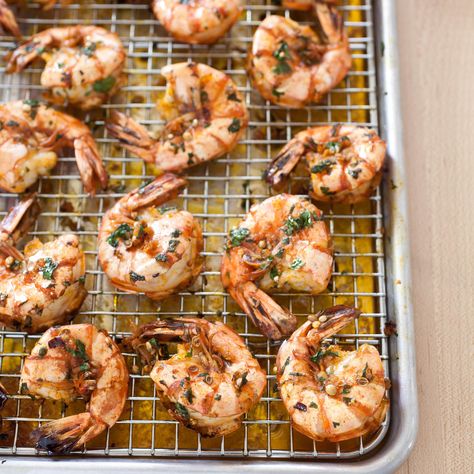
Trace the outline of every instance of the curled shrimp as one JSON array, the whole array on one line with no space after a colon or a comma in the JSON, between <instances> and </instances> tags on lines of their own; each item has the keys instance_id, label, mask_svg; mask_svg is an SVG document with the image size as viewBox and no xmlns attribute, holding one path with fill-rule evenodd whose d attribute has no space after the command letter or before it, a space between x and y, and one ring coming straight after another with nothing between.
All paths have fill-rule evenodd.
<instances>
[{"instance_id":1,"label":"curled shrimp","mask_svg":"<svg viewBox=\"0 0 474 474\"><path fill-rule=\"evenodd\" d=\"M82 448L84 444L96 437L106 429L113 426L122 412L128 392L128 373L125 361L117 345L104 330L100 330L90 324L78 324L51 328L41 337L25 361L21 375L21 389L32 396L61 401L68 403L82 396L88 401L86 412L49 422L41 426L31 434L39 450L47 450L49 454L66 454L73 450Z\"/></svg>"},{"instance_id":2,"label":"curled shrimp","mask_svg":"<svg viewBox=\"0 0 474 474\"><path fill-rule=\"evenodd\" d=\"M267 199L261 203L254 205L239 226L231 230L221 266L221 277L223 285L261 332L271 339L279 339L292 333L296 326L296 319L290 312L282 308L265 293L281 290L287 291L291 290L316 294L325 290L331 277L333 260L331 241L328 230L322 219L322 212L307 200L287 194L281 194Z\"/></svg>"},{"instance_id":3,"label":"curled shrimp","mask_svg":"<svg viewBox=\"0 0 474 474\"><path fill-rule=\"evenodd\" d=\"M211 44L215 42L227 32L239 18L242 8L240 0L152 0L152 9L155 15L166 30L178 40L186 43L197 44Z\"/></svg>"},{"instance_id":4,"label":"curled shrimp","mask_svg":"<svg viewBox=\"0 0 474 474\"><path fill-rule=\"evenodd\" d=\"M348 40L343 25L343 21L336 8L321 1L312 2L318 25L318 34L308 26L303 26L290 19L275 15L266 17L256 30L249 59L249 74L255 86L263 97L275 104L292 108L301 108L312 102L318 102L346 76L351 66L351 57Z\"/></svg>"},{"instance_id":5,"label":"curled shrimp","mask_svg":"<svg viewBox=\"0 0 474 474\"><path fill-rule=\"evenodd\" d=\"M0 188L8 192L19 193L24 191L36 182L39 176L46 175L56 165L57 159L56 152L63 148L74 148L77 165L85 188L88 193L94 194L96 182L103 188L107 187L108 177L92 134L88 127L74 117L58 111L34 100L26 100L0 104Z\"/></svg>"},{"instance_id":6,"label":"curled shrimp","mask_svg":"<svg viewBox=\"0 0 474 474\"><path fill-rule=\"evenodd\" d=\"M56 324L68 322L77 312L87 295L87 291L84 287L85 269L85 257L76 236L67 234L44 244L37 239L32 240L26 245L23 254L13 246L18 238L22 236L39 212L34 195L20 202L9 212L0 225L0 322L11 328L25 331L32 334L41 332Z\"/></svg>"},{"instance_id":7,"label":"curled shrimp","mask_svg":"<svg viewBox=\"0 0 474 474\"><path fill-rule=\"evenodd\" d=\"M84 110L88 110L100 106L116 93L124 82L123 69L126 57L125 51L118 35L100 27L79 25L66 27L50 28L32 36L12 53L7 66L7 72L20 72L40 56L47 62L41 75L41 85L50 90L46 96L47 100L58 105L73 104Z\"/></svg>"},{"instance_id":8,"label":"curled shrimp","mask_svg":"<svg viewBox=\"0 0 474 474\"><path fill-rule=\"evenodd\" d=\"M320 441L326 440L336 442L354 438L375 431L383 421L388 407L388 400L385 394L386 388L383 365L377 349L371 345L363 344L355 351L345 351L336 346L322 345L323 339L331 336L357 318L361 312L353 308L342 306L335 306L319 313L313 322L307 321L293 333L289 339L282 344L277 356L277 378L282 399L290 415L293 425L297 430L315 440Z\"/></svg>"},{"instance_id":9,"label":"curled shrimp","mask_svg":"<svg viewBox=\"0 0 474 474\"><path fill-rule=\"evenodd\" d=\"M266 384L265 374L238 334L225 324L194 318L178 318L169 320L160 320L140 327L132 340L132 345L137 352L149 360L151 355L147 353L146 342L153 339L158 343L172 341L180 343L177 354L166 360L158 360L150 375L154 382L161 401L173 417L188 427L208 437L227 435L241 427L243 417L260 399Z\"/></svg>"},{"instance_id":10,"label":"curled shrimp","mask_svg":"<svg viewBox=\"0 0 474 474\"><path fill-rule=\"evenodd\" d=\"M355 203L363 200L370 196L380 182L386 150L386 144L374 131L362 126L337 125L310 128L297 134L280 152L271 163L266 173L266 180L277 190L303 157L311 176L311 187L310 194L316 201L325 201L351 203Z\"/></svg>"},{"instance_id":11,"label":"curled shrimp","mask_svg":"<svg viewBox=\"0 0 474 474\"><path fill-rule=\"evenodd\" d=\"M248 122L248 114L242 97L233 81L225 74L204 64L188 63L180 63L164 67L161 72L167 81L166 93L160 104L161 113L168 122L158 139L152 138L144 127L122 113L114 112L107 124L107 128L111 135L117 138L126 149L148 162L152 162L165 171L179 172L189 167L220 157L234 148L246 129Z\"/></svg>"},{"instance_id":12,"label":"curled shrimp","mask_svg":"<svg viewBox=\"0 0 474 474\"><path fill-rule=\"evenodd\" d=\"M200 256L203 246L202 232L199 223L189 212L171 207L155 208L174 197L187 181L170 174L164 174L149 184L133 191L121 199L104 215L98 237L99 249L98 253L101 266L113 285L125 291L134 292L143 292L152 299L162 299L190 285L201 272L203 262Z\"/></svg>"}]
</instances>

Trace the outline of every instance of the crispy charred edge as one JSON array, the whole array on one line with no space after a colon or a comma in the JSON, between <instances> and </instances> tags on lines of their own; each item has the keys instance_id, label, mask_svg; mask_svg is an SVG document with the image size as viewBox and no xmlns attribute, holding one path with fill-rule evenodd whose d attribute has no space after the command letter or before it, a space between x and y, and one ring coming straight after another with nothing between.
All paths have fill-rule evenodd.
<instances>
[{"instance_id":1,"label":"crispy charred edge","mask_svg":"<svg viewBox=\"0 0 474 474\"><path fill-rule=\"evenodd\" d=\"M233 297L263 335L273 340L279 340L286 336L290 335L295 329L297 323L296 318L292 313L278 305L271 297L261 290L252 282L247 282L237 289L228 289Z\"/></svg>"},{"instance_id":2,"label":"crispy charred edge","mask_svg":"<svg viewBox=\"0 0 474 474\"><path fill-rule=\"evenodd\" d=\"M0 383L0 411L4 407L8 399L8 393L4 386ZM1 421L1 416L0 419Z\"/></svg>"},{"instance_id":3,"label":"crispy charred edge","mask_svg":"<svg viewBox=\"0 0 474 474\"><path fill-rule=\"evenodd\" d=\"M306 142L303 141L295 137L284 147L272 161L264 173L264 177L265 181L275 188L279 188L285 181L297 165L308 149Z\"/></svg>"},{"instance_id":4,"label":"crispy charred edge","mask_svg":"<svg viewBox=\"0 0 474 474\"><path fill-rule=\"evenodd\" d=\"M15 16L8 5L4 0L0 0L0 24L5 30L9 32L18 39L21 39L22 36L17 22Z\"/></svg>"},{"instance_id":5,"label":"crispy charred edge","mask_svg":"<svg viewBox=\"0 0 474 474\"><path fill-rule=\"evenodd\" d=\"M155 158L156 142L149 134L145 127L144 127L131 118L122 113L117 111L112 111L106 123L106 128L113 137L118 139L123 146L132 153L148 162L154 162Z\"/></svg>"},{"instance_id":6,"label":"crispy charred edge","mask_svg":"<svg viewBox=\"0 0 474 474\"><path fill-rule=\"evenodd\" d=\"M81 447L81 439L87 438L87 432L100 422L94 419L90 413L81 413L83 414L67 417L49 422L38 428L31 433L31 438L35 441L35 445L38 450L45 451L51 455L62 455L70 453L73 449Z\"/></svg>"},{"instance_id":7,"label":"crispy charred edge","mask_svg":"<svg viewBox=\"0 0 474 474\"><path fill-rule=\"evenodd\" d=\"M197 318L172 318L174 319L157 320L151 323L144 324L140 326L133 332L132 336L124 341L125 345L132 348L140 357L148 363L153 362L153 356L146 349L143 344L152 339L158 342L181 342L179 341L189 342L192 332L196 333L206 329L204 328L215 323L206 320L205 322Z\"/></svg>"},{"instance_id":8,"label":"crispy charred edge","mask_svg":"<svg viewBox=\"0 0 474 474\"><path fill-rule=\"evenodd\" d=\"M317 329L317 337L318 341L333 335L348 325L360 316L361 312L359 309L344 305L337 305L320 311L316 314L316 318L320 321L321 317L324 316L327 318L323 323L322 321Z\"/></svg>"},{"instance_id":9,"label":"crispy charred edge","mask_svg":"<svg viewBox=\"0 0 474 474\"><path fill-rule=\"evenodd\" d=\"M135 189L127 196L126 203L127 208L134 210L152 205L159 205L168 201L176 197L179 193L187 184L186 180L171 173L165 173L155 179L150 183L143 187Z\"/></svg>"},{"instance_id":10,"label":"crispy charred edge","mask_svg":"<svg viewBox=\"0 0 474 474\"><path fill-rule=\"evenodd\" d=\"M327 1L317 0L313 2L312 8L316 21L314 25L314 28L321 40L326 44L331 44L331 39L334 39L334 32L337 33L339 41L344 37L344 24L342 16L334 5L332 1ZM326 28L328 26L325 21L328 17L330 19L332 31L328 32ZM332 38L328 35L331 34Z\"/></svg>"},{"instance_id":11,"label":"crispy charred edge","mask_svg":"<svg viewBox=\"0 0 474 474\"><path fill-rule=\"evenodd\" d=\"M0 224L0 252L5 256L11 256L19 260L24 260L23 256L13 245L26 233L36 220L41 211L37 198L37 194L33 193L23 199L11 208Z\"/></svg>"}]
</instances>

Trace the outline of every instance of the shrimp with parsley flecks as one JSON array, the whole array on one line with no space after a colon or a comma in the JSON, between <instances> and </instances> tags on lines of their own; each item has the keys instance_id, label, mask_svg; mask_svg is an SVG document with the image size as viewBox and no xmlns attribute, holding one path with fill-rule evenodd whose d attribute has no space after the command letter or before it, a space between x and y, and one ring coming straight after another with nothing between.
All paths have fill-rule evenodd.
<instances>
[{"instance_id":1,"label":"shrimp with parsley flecks","mask_svg":"<svg viewBox=\"0 0 474 474\"><path fill-rule=\"evenodd\" d=\"M237 20L242 10L241 0L152 0L152 9L154 13L166 30L178 40L184 42L194 44L210 44L215 42L227 32Z\"/></svg>"},{"instance_id":2,"label":"shrimp with parsley flecks","mask_svg":"<svg viewBox=\"0 0 474 474\"><path fill-rule=\"evenodd\" d=\"M38 340L31 353L25 360L21 375L20 385L23 392L35 397L61 401L68 403L81 397L87 399L87 407L85 412L69 416L45 423L32 432L31 436L35 440L37 449L46 451L50 454L66 454L74 450L80 449L88 442L115 424L122 412L128 394L128 372L124 358L115 342L111 339L105 330L100 330L91 324L79 324L51 328Z\"/></svg>"},{"instance_id":3,"label":"shrimp with parsley flecks","mask_svg":"<svg viewBox=\"0 0 474 474\"><path fill-rule=\"evenodd\" d=\"M231 151L237 144L248 124L248 115L243 98L233 81L225 74L204 64L188 63L180 63L164 67L161 72L168 82L165 95L159 104L161 112L167 123L158 139L152 138L144 127L122 113L113 112L107 124L108 131L130 152L166 171L179 172L190 167L219 157Z\"/></svg>"},{"instance_id":4,"label":"shrimp with parsley flecks","mask_svg":"<svg viewBox=\"0 0 474 474\"><path fill-rule=\"evenodd\" d=\"M322 219L322 212L306 199L287 194L279 194L253 206L240 225L230 231L221 267L221 277L223 285L262 333L272 339L279 339L292 333L296 326L296 318L287 310L282 308L266 293L281 290L317 294L325 290L331 277L333 260L331 240L326 226Z\"/></svg>"},{"instance_id":5,"label":"shrimp with parsley flecks","mask_svg":"<svg viewBox=\"0 0 474 474\"><path fill-rule=\"evenodd\" d=\"M0 104L0 188L8 192L17 193L23 192L37 181L38 177L45 175L56 165L57 159L56 152L64 148L74 148L77 166L86 191L91 194L95 193L96 183L103 188L107 187L108 177L103 164L95 141L89 128L77 119L31 99Z\"/></svg>"},{"instance_id":6,"label":"shrimp with parsley flecks","mask_svg":"<svg viewBox=\"0 0 474 474\"><path fill-rule=\"evenodd\" d=\"M0 225L0 322L10 328L38 334L54 325L68 322L79 309L87 295L87 291L84 287L85 269L85 257L76 236L67 234L44 244L37 239L32 240L26 245L23 254L13 246L19 238L24 235L39 213L39 209L34 195L24 199L11 209Z\"/></svg>"},{"instance_id":7,"label":"shrimp with parsley flecks","mask_svg":"<svg viewBox=\"0 0 474 474\"><path fill-rule=\"evenodd\" d=\"M290 415L293 427L302 433L317 441L325 440L335 442L351 439L375 431L383 421L389 404L386 394L388 379L384 378L384 369L380 354L374 346L362 343L355 351L346 351L335 345L321 344L325 338L332 336L359 316L360 311L346 306L336 306L320 312L302 325L281 345L277 357L277 379L282 400Z\"/></svg>"},{"instance_id":8,"label":"shrimp with parsley flecks","mask_svg":"<svg viewBox=\"0 0 474 474\"><path fill-rule=\"evenodd\" d=\"M166 360L157 360L150 375L154 382L161 401L175 419L206 437L227 435L241 427L243 417L260 399L266 384L266 375L241 338L236 332L223 323L194 318L175 318L177 319L160 320L141 326L135 333L131 340L132 347L149 363L153 363L155 349L159 344L167 342L179 342L178 353ZM152 340L156 345L149 345Z\"/></svg>"},{"instance_id":9,"label":"shrimp with parsley flecks","mask_svg":"<svg viewBox=\"0 0 474 474\"><path fill-rule=\"evenodd\" d=\"M314 9L318 28L316 33L311 27L301 25L291 19L275 15L266 17L258 27L253 39L248 69L253 83L263 97L275 104L292 108L301 108L312 102L318 102L346 76L351 66L352 61L347 37L344 28L342 19L335 6L316 0L310 4L304 3Z\"/></svg>"},{"instance_id":10,"label":"shrimp with parsley flecks","mask_svg":"<svg viewBox=\"0 0 474 474\"><path fill-rule=\"evenodd\" d=\"M7 67L7 72L20 72L37 58L41 57L47 62L41 76L41 85L50 90L46 96L47 100L58 105L72 104L84 110L88 110L100 106L116 93L124 82L123 70L126 57L125 51L118 35L103 28L94 26L79 25L63 27L51 28L34 35L12 52Z\"/></svg>"},{"instance_id":11,"label":"shrimp with parsley flecks","mask_svg":"<svg viewBox=\"0 0 474 474\"><path fill-rule=\"evenodd\" d=\"M186 185L186 181L171 174L166 174L157 178L152 182L133 191L121 199L105 213L99 232L98 241L99 248L98 253L101 266L113 285L127 292L143 292L152 299L160 300L190 285L200 273L203 263L200 254L203 247L202 231L198 221L189 212L171 207L156 208L176 196L180 189Z\"/></svg>"},{"instance_id":12,"label":"shrimp with parsley flecks","mask_svg":"<svg viewBox=\"0 0 474 474\"><path fill-rule=\"evenodd\" d=\"M386 152L386 144L374 131L363 126L339 125L310 128L297 134L294 138L287 143L271 163L266 173L266 180L277 190L302 158L304 159L311 176L311 185L310 196L318 201L354 203L367 199L377 187L380 181Z\"/></svg>"}]
</instances>

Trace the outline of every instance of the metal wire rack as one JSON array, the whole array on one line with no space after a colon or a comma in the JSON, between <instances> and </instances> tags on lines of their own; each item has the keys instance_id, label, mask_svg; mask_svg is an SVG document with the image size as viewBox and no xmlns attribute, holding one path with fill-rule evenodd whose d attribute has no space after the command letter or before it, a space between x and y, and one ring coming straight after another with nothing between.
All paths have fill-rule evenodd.
<instances>
[{"instance_id":1,"label":"metal wire rack","mask_svg":"<svg viewBox=\"0 0 474 474\"><path fill-rule=\"evenodd\" d=\"M290 111L264 102L252 88L245 71L246 54L255 30L262 18L271 13L296 16L267 0L249 0L239 22L225 38L212 47L183 45L172 40L153 17L147 3L131 4L99 2L58 6L44 13L35 4L18 10L19 23L26 36L49 27L81 23L101 25L119 34L128 52L128 83L111 103L83 117L93 130L111 177L110 190L90 198L84 193L72 155L63 156L51 176L39 180L38 189L43 211L28 239L35 236L45 241L70 231L79 235L87 257L87 286L90 294L74 322L91 322L106 329L119 342L130 333L131 327L159 317L186 315L219 318L239 331L267 373L267 388L258 406L248 414L240 430L224 438L209 440L181 426L168 415L161 405L150 378L145 375L131 374L128 402L117 425L89 444L81 456L105 456L223 457L321 458L328 459L357 458L373 450L384 438L389 426L389 414L377 434L342 443L315 443L293 430L275 387L274 363L278 346L260 335L220 285L219 268L225 236L254 203L268 197L270 191L260 178L266 164L279 148L298 131L309 125L345 122L365 125L378 129L372 7L370 0L344 0L341 6L349 33L354 65L348 76L321 104L308 107L302 111ZM156 100L165 89L159 70L163 65L188 60L203 62L224 71L234 80L244 95L250 114L250 126L238 147L226 157L193 169L188 173L189 185L177 202L201 220L205 238L206 269L192 288L157 304L141 295L129 295L112 287L98 265L96 245L97 230L102 215L116 199L154 175L154 169L124 152L106 133L103 122L111 109L125 110L150 128L158 128L163 124L155 107ZM336 254L333 277L327 291L315 297L302 294L281 294L276 297L303 321L307 315L332 304L355 304L365 313L347 333L337 335L336 342L353 348L364 342L375 345L381 354L388 375L388 348L384 328L386 317L382 198L378 191L368 202L353 206L324 206L325 218L334 239ZM33 400L20 393L19 378L24 359L39 337L2 329L0 333L0 379L11 395L4 410L0 438L0 455L37 455L29 437L30 432L41 422L83 411L84 401L78 401L67 407L57 402ZM0 92L2 101L41 97L40 79L41 67L39 63L19 75L6 75L2 66ZM288 185L288 192L299 193L304 188L305 178L295 176ZM1 193L2 215L14 203L18 196ZM11 37L3 36L0 40L2 57L14 44ZM135 354L124 353L129 366L135 364Z\"/></svg>"}]
</instances>

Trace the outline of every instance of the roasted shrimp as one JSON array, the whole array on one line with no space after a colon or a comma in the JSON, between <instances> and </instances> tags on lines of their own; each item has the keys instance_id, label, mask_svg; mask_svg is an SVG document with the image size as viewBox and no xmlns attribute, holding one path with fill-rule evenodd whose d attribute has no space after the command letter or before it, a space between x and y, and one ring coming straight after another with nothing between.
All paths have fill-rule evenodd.
<instances>
[{"instance_id":1,"label":"roasted shrimp","mask_svg":"<svg viewBox=\"0 0 474 474\"><path fill-rule=\"evenodd\" d=\"M64 235L43 245L38 239L31 240L25 247L23 254L13 246L19 237L23 236L27 229L39 212L34 195L20 202L9 212L0 225L0 322L8 327L30 333L39 333L54 325L68 322L75 314L82 304L87 294L84 284L85 272L85 257L80 247L78 239L75 235Z\"/></svg>"},{"instance_id":2,"label":"roasted shrimp","mask_svg":"<svg viewBox=\"0 0 474 474\"><path fill-rule=\"evenodd\" d=\"M6 31L18 38L21 38L21 34L16 18L9 5L9 3L22 3L14 1L10 2L6 2L6 0L0 0L0 26ZM66 5L70 3L70 0L62 0L58 2L55 0L35 0L37 4L41 5L43 10L48 10L52 8L56 3L59 3L62 5Z\"/></svg>"},{"instance_id":3,"label":"roasted shrimp","mask_svg":"<svg viewBox=\"0 0 474 474\"><path fill-rule=\"evenodd\" d=\"M189 167L220 157L234 148L246 129L248 122L248 114L242 97L233 81L225 74L204 64L188 63L180 63L164 67L161 72L167 81L166 93L160 104L160 109L163 116L168 121L159 139L152 138L144 127L122 113L113 112L107 126L108 131L120 141L126 149L148 162L155 163L161 170L179 172Z\"/></svg>"},{"instance_id":4,"label":"roasted shrimp","mask_svg":"<svg viewBox=\"0 0 474 474\"><path fill-rule=\"evenodd\" d=\"M157 18L168 32L178 40L186 43L197 44L210 44L215 42L227 32L237 20L242 10L241 0L152 0L152 9Z\"/></svg>"},{"instance_id":5,"label":"roasted shrimp","mask_svg":"<svg viewBox=\"0 0 474 474\"><path fill-rule=\"evenodd\" d=\"M158 208L154 207L172 199L187 182L171 174L166 174L157 178L152 182L133 191L121 199L104 215L98 237L100 264L113 285L125 291L134 292L143 292L152 299L160 300L190 285L200 273L203 263L200 253L203 247L202 231L198 221L188 212L171 207Z\"/></svg>"},{"instance_id":6,"label":"roasted shrimp","mask_svg":"<svg viewBox=\"0 0 474 474\"><path fill-rule=\"evenodd\" d=\"M19 193L24 191L36 182L39 176L46 175L56 165L57 159L56 152L63 148L74 148L78 168L85 188L88 193L95 194L96 182L103 188L107 187L108 177L92 134L88 127L73 117L42 104L35 100L26 100L0 104L0 188L8 192Z\"/></svg>"},{"instance_id":7,"label":"roasted shrimp","mask_svg":"<svg viewBox=\"0 0 474 474\"><path fill-rule=\"evenodd\" d=\"M58 105L72 104L84 110L88 110L100 106L116 93L124 82L123 69L126 57L125 51L118 35L103 28L94 26L79 25L74 26L51 28L34 35L13 52L7 66L7 72L20 72L40 56L45 60L46 64L41 76L41 85L50 90L45 99Z\"/></svg>"},{"instance_id":8,"label":"roasted shrimp","mask_svg":"<svg viewBox=\"0 0 474 474\"><path fill-rule=\"evenodd\" d=\"M252 355L239 335L223 323L194 318L179 318L170 320L160 320L140 327L132 340L132 346L149 363L152 357L147 348L154 346L145 343L150 340L159 343L170 341L180 342L177 353L167 360L158 360L151 373L151 377L155 383L161 401L172 416L189 428L194 429L206 437L222 436L237 430L241 425L243 416L258 402L266 385L266 375Z\"/></svg>"},{"instance_id":9,"label":"roasted shrimp","mask_svg":"<svg viewBox=\"0 0 474 474\"><path fill-rule=\"evenodd\" d=\"M248 69L253 83L263 97L275 104L292 108L301 108L312 102L318 102L346 76L351 66L352 60L342 18L334 6L315 0L313 4L318 24L318 35L308 26L303 26L290 19L274 15L266 17L258 27L253 39Z\"/></svg>"},{"instance_id":10,"label":"roasted shrimp","mask_svg":"<svg viewBox=\"0 0 474 474\"><path fill-rule=\"evenodd\" d=\"M281 194L267 199L261 203L254 205L239 226L231 230L222 262L221 277L223 285L262 333L272 339L279 339L292 333L296 326L296 318L286 310L282 308L265 293L280 290L306 292L312 294L320 293L326 289L331 275L333 262L331 240L326 226L322 220L322 212L308 201L299 197L286 194Z\"/></svg>"},{"instance_id":11,"label":"roasted shrimp","mask_svg":"<svg viewBox=\"0 0 474 474\"><path fill-rule=\"evenodd\" d=\"M310 128L297 134L280 152L271 163L266 173L266 180L277 190L303 157L311 176L311 197L318 201L326 201L350 203L356 203L369 197L380 182L386 150L386 143L377 135L375 131L362 126L340 125Z\"/></svg>"},{"instance_id":12,"label":"roasted shrimp","mask_svg":"<svg viewBox=\"0 0 474 474\"><path fill-rule=\"evenodd\" d=\"M323 345L321 341L331 336L354 320L361 313L353 308L342 306L335 306L319 313L314 322L308 321L295 331L288 340L283 343L277 355L277 379L282 399L290 415L293 425L297 430L315 440L320 441L326 440L336 442L353 438L375 431L383 421L388 407L388 400L385 393L387 381L384 377L384 370L380 355L374 345L362 344L356 351L345 351L334 345Z\"/></svg>"},{"instance_id":13,"label":"roasted shrimp","mask_svg":"<svg viewBox=\"0 0 474 474\"><path fill-rule=\"evenodd\" d=\"M90 324L78 324L51 328L41 337L24 363L20 381L22 391L34 397L58 400L68 403L80 397L86 398L88 403L86 412L49 422L41 426L31 434L39 450L47 450L50 454L66 454L73 450L80 449L89 441L114 425L121 413L125 403L128 391L128 373L125 361L117 345L104 330L100 330Z\"/></svg>"}]
</instances>

